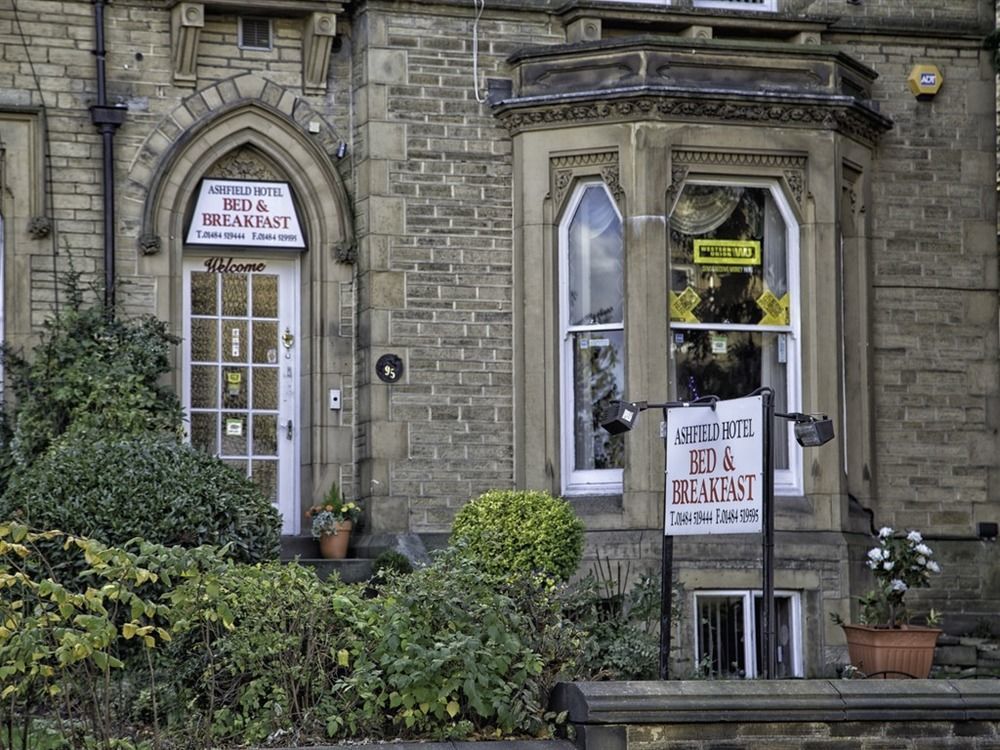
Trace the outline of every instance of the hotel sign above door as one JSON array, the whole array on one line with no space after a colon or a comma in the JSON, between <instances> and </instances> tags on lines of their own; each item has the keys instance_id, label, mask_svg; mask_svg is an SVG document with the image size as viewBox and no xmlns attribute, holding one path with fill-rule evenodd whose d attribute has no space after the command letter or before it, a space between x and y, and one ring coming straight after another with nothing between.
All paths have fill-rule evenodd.
<instances>
[{"instance_id":1,"label":"hotel sign above door","mask_svg":"<svg viewBox=\"0 0 1000 750\"><path fill-rule=\"evenodd\" d=\"M203 179L200 184L198 198L186 235L186 243L192 245L231 246L299 249L305 249L306 245L292 197L290 185L286 182Z\"/></svg>"}]
</instances>

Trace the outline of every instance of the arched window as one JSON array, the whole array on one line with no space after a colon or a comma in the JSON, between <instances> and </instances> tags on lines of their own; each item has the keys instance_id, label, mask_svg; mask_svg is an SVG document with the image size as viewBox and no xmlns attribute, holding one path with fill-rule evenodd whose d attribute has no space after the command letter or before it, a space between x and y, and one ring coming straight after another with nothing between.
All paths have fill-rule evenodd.
<instances>
[{"instance_id":1,"label":"arched window","mask_svg":"<svg viewBox=\"0 0 1000 750\"><path fill-rule=\"evenodd\" d=\"M566 495L603 494L621 491L624 460L624 441L621 436L611 436L599 426L600 416L610 400L624 398L624 254L621 216L604 182L591 181L579 184L568 202L559 227L559 273L560 287L562 491Z\"/></svg>"},{"instance_id":2,"label":"arched window","mask_svg":"<svg viewBox=\"0 0 1000 750\"><path fill-rule=\"evenodd\" d=\"M790 208L776 184L765 182L690 182L684 187L670 216L670 345L675 399L690 400L713 394L722 399L743 397L761 386L769 386L775 391L775 408L779 413L799 410L799 348L798 225ZM775 420L775 490L789 494L802 493L801 454L784 419Z\"/></svg>"}]
</instances>

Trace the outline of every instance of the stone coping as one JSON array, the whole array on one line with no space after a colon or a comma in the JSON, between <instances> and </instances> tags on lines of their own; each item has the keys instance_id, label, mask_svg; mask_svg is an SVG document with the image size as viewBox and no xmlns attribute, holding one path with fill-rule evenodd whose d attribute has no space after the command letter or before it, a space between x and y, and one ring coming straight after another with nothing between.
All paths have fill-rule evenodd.
<instances>
[{"instance_id":1,"label":"stone coping","mask_svg":"<svg viewBox=\"0 0 1000 750\"><path fill-rule=\"evenodd\" d=\"M751 722L825 722L858 721L896 722L911 721L1000 721L1000 680L871 680L800 680L593 682L560 683L554 692L552 706L557 711L568 710L570 723L580 725Z\"/></svg>"},{"instance_id":2,"label":"stone coping","mask_svg":"<svg viewBox=\"0 0 1000 750\"><path fill-rule=\"evenodd\" d=\"M571 742L564 740L501 740L499 741L457 741L435 742L399 742L355 743L347 745L336 745L310 746L308 750L359 750L359 748L385 748L385 750L576 750ZM298 750L295 748L279 748L275 750Z\"/></svg>"}]
</instances>

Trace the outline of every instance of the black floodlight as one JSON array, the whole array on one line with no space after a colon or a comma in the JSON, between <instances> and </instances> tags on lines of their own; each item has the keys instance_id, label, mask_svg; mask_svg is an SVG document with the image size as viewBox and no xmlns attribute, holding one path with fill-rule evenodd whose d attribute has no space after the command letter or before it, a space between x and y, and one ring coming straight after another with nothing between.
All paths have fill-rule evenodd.
<instances>
[{"instance_id":1,"label":"black floodlight","mask_svg":"<svg viewBox=\"0 0 1000 750\"><path fill-rule=\"evenodd\" d=\"M617 401L611 401L609 406L602 416L601 425L609 434L615 435L630 431L634 426L641 410L640 406L637 402Z\"/></svg>"},{"instance_id":2,"label":"black floodlight","mask_svg":"<svg viewBox=\"0 0 1000 750\"><path fill-rule=\"evenodd\" d=\"M834 430L832 422L826 415L818 416L800 413L784 414L776 414L776 416L794 420L794 435L799 445L805 447L815 447L823 445L834 438Z\"/></svg>"}]
</instances>

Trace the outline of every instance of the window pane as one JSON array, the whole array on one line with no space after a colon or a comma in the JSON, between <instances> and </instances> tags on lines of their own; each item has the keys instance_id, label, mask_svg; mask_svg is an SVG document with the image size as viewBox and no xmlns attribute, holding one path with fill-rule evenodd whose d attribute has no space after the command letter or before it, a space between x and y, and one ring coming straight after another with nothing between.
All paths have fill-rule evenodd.
<instances>
[{"instance_id":1,"label":"window pane","mask_svg":"<svg viewBox=\"0 0 1000 750\"><path fill-rule=\"evenodd\" d=\"M793 621L792 597L776 595L774 600L775 616L775 668L774 679L784 679L796 677L794 660L795 640L798 629ZM764 675L763 602L762 597L754 596L754 613L757 643L758 647L756 656L757 674Z\"/></svg>"},{"instance_id":2,"label":"window pane","mask_svg":"<svg viewBox=\"0 0 1000 750\"><path fill-rule=\"evenodd\" d=\"M670 220L671 270L671 321L678 323L718 323L789 326L789 307L786 226L767 188L687 185L682 192Z\"/></svg>"},{"instance_id":3,"label":"window pane","mask_svg":"<svg viewBox=\"0 0 1000 750\"><path fill-rule=\"evenodd\" d=\"M624 368L624 332L618 331L583 332L572 334L574 386L573 398L575 461L575 470L615 469L624 467L624 435L610 436L600 425L600 418L611 400L623 398Z\"/></svg>"},{"instance_id":4,"label":"window pane","mask_svg":"<svg viewBox=\"0 0 1000 750\"><path fill-rule=\"evenodd\" d=\"M740 596L699 596L697 600L698 616L698 667L708 676L727 678L746 678L746 635L744 631L744 598Z\"/></svg>"},{"instance_id":5,"label":"window pane","mask_svg":"<svg viewBox=\"0 0 1000 750\"><path fill-rule=\"evenodd\" d=\"M568 321L572 326L623 322L623 251L621 222L610 197L602 186L595 185L585 189L583 196L570 222L568 233L568 270L569 300Z\"/></svg>"},{"instance_id":6,"label":"window pane","mask_svg":"<svg viewBox=\"0 0 1000 750\"><path fill-rule=\"evenodd\" d=\"M217 274L202 272L191 272L191 315L215 315L217 306L216 293L216 282Z\"/></svg>"},{"instance_id":7,"label":"window pane","mask_svg":"<svg viewBox=\"0 0 1000 750\"><path fill-rule=\"evenodd\" d=\"M745 331L675 330L671 332L671 348L677 399L687 401L714 394L724 400L746 396L764 384L774 389L775 411L787 412L787 334L769 332ZM775 419L773 436L776 469L788 469L788 422L782 419Z\"/></svg>"}]
</instances>

